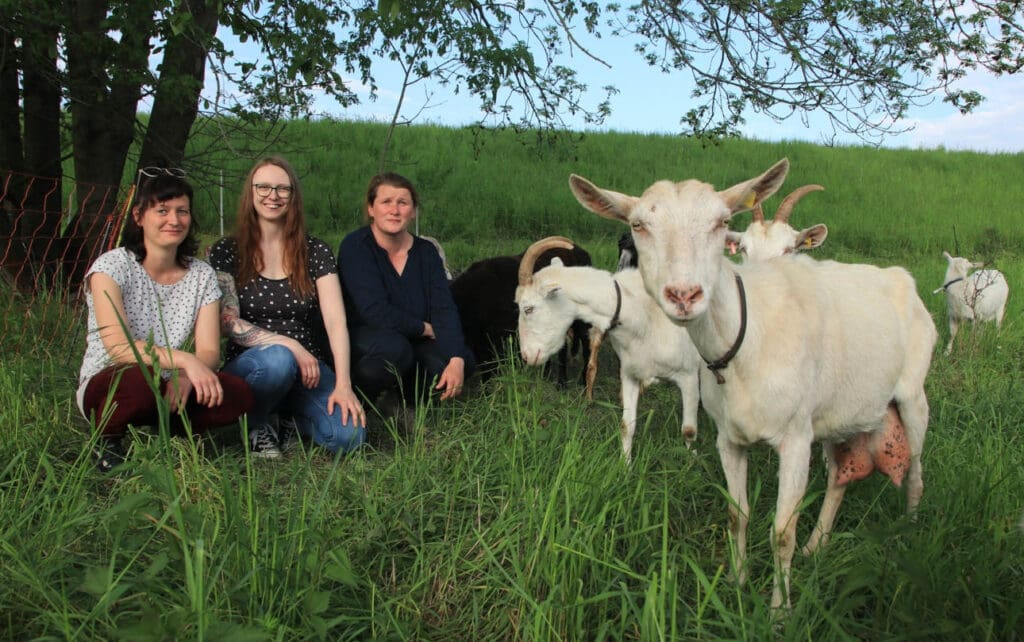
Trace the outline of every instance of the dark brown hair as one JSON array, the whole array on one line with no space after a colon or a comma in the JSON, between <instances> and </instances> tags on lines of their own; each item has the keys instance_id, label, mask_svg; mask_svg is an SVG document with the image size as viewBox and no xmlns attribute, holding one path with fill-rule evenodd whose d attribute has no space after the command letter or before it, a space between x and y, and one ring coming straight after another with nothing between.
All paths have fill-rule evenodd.
<instances>
[{"instance_id":1,"label":"dark brown hair","mask_svg":"<svg viewBox=\"0 0 1024 642\"><path fill-rule=\"evenodd\" d=\"M122 230L121 245L131 251L138 259L140 263L145 259L147 252L145 247L143 230L136 220L136 215L140 216L148 209L158 204L174 198L187 197L191 211L193 199L193 190L190 184L181 177L168 174L159 174L142 182L135 194L131 210ZM192 212L189 228L185 238L177 248L175 260L179 266L187 268L199 245L198 234L198 222L194 212Z\"/></svg>"}]
</instances>

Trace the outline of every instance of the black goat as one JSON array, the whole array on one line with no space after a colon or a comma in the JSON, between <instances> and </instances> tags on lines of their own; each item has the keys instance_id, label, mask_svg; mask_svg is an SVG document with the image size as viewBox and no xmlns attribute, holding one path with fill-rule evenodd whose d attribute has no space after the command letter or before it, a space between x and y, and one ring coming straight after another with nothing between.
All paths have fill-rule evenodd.
<instances>
[{"instance_id":1,"label":"black goat","mask_svg":"<svg viewBox=\"0 0 1024 642\"><path fill-rule=\"evenodd\" d=\"M617 271L621 271L628 268L634 268L638 267L638 254L631 232L627 231L621 235L618 241L619 257Z\"/></svg>"},{"instance_id":2,"label":"black goat","mask_svg":"<svg viewBox=\"0 0 1024 642\"><path fill-rule=\"evenodd\" d=\"M498 256L475 262L453 280L450 285L454 300L459 312L465 338L477 361L480 373L485 377L489 376L507 353L508 346L517 344L518 309L514 300L518 279L518 269L522 254L514 256ZM581 351L584 364L589 360L590 351L589 336L589 324L577 320L571 327L571 343L559 353L557 379L560 386L568 382L568 359ZM545 267L556 257L568 266L592 265L591 256L578 246L570 250L555 248L541 255L535 265L535 271ZM585 364L580 376L581 384L585 382L586 371Z\"/></svg>"}]
</instances>

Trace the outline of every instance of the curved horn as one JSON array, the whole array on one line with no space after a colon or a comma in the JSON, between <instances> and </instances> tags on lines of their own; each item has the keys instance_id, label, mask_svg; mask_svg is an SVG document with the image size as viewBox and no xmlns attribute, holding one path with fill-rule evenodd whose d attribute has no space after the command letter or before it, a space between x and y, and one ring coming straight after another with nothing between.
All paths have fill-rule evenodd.
<instances>
[{"instance_id":1,"label":"curved horn","mask_svg":"<svg viewBox=\"0 0 1024 642\"><path fill-rule=\"evenodd\" d=\"M812 184L799 187L787 196L779 206L773 218L773 221L787 223L793 208L798 201L806 194L813 191L822 191L826 188L820 185Z\"/></svg>"},{"instance_id":2,"label":"curved horn","mask_svg":"<svg viewBox=\"0 0 1024 642\"><path fill-rule=\"evenodd\" d=\"M753 209L753 221L764 223L764 213L763 208L761 203L758 203Z\"/></svg>"},{"instance_id":3,"label":"curved horn","mask_svg":"<svg viewBox=\"0 0 1024 642\"><path fill-rule=\"evenodd\" d=\"M571 249L575 246L570 239L560 236L552 236L537 241L527 248L520 261L518 275L518 283L522 286L532 283L534 268L537 258L546 250L558 247L566 249Z\"/></svg>"}]
</instances>

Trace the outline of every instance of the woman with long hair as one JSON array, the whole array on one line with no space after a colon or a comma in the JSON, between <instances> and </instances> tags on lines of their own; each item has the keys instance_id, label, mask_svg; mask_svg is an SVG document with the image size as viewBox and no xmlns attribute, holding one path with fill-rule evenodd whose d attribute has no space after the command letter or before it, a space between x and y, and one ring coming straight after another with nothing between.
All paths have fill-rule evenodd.
<instances>
[{"instance_id":1,"label":"woman with long hair","mask_svg":"<svg viewBox=\"0 0 1024 642\"><path fill-rule=\"evenodd\" d=\"M294 168L281 157L267 157L256 163L250 171L242 188L234 235L219 240L211 249L209 259L216 271L224 295L220 327L229 339L225 370L243 378L252 388L256 399L249 415L249 449L255 456L280 457L286 429L294 425L300 434L333 453L353 451L366 441L365 413L352 388L349 372L349 341L341 289L332 252L324 242L306 233L303 195ZM325 330L330 354L322 348L320 338Z\"/></svg>"},{"instance_id":2,"label":"woman with long hair","mask_svg":"<svg viewBox=\"0 0 1024 642\"><path fill-rule=\"evenodd\" d=\"M80 373L77 401L82 412L101 432L96 453L100 470L108 471L123 462L122 440L128 426L156 425L159 420L158 401L151 386L157 386L171 412L170 427L174 433L184 433L183 416L187 416L193 433L234 422L252 404L252 393L242 379L217 370L220 362L219 299L216 275L209 265L193 257L198 246L197 229L191 208L193 189L182 177L163 172L141 184L123 232L121 246L98 257L84 277L88 317L87 346ZM191 337L193 347L185 349Z\"/></svg>"}]
</instances>

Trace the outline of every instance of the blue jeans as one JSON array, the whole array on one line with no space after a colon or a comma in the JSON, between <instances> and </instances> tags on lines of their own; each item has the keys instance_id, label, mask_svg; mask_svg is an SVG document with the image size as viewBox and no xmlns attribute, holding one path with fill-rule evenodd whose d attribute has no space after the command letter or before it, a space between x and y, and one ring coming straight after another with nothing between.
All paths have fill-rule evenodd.
<instances>
[{"instance_id":1,"label":"blue jeans","mask_svg":"<svg viewBox=\"0 0 1024 642\"><path fill-rule=\"evenodd\" d=\"M294 356L286 347L277 344L250 348L226 364L223 370L244 379L252 390L255 401L249 413L249 426L254 427L268 423L271 414L276 413L291 416L295 421L301 434L333 453L353 451L365 442L366 426L357 426L353 416L343 423L341 410L336 406L330 415L327 411L327 401L336 384L334 371L322 361L319 362L320 376L318 386L308 390L302 383Z\"/></svg>"}]
</instances>

